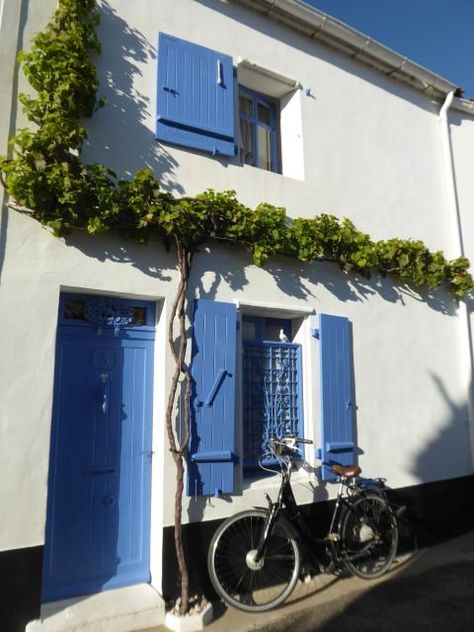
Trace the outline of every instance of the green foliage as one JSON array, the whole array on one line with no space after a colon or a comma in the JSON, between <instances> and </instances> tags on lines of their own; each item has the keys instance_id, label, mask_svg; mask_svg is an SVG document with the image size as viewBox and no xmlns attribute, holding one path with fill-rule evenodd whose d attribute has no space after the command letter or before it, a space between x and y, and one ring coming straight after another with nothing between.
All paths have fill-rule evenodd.
<instances>
[{"instance_id":1,"label":"green foliage","mask_svg":"<svg viewBox=\"0 0 474 632\"><path fill-rule=\"evenodd\" d=\"M61 235L74 228L86 229L91 235L110 230L145 244L152 235L160 235L168 241L178 240L186 250L194 250L207 239L213 238L244 247L250 251L256 264L263 265L274 255L290 256L303 262L334 261L345 272L358 273L368 278L374 273L395 275L403 283L434 289L444 285L457 297L462 297L474 288L468 260L462 257L448 262L442 252L431 252L421 241L394 239L376 242L355 227L350 220L324 214L310 218L287 219L285 209L264 202L252 210L239 202L234 191L218 192L209 190L194 197L177 199L160 189L158 180L150 169L142 169L130 180L118 180L114 172L103 165L81 163L80 152L88 133L80 121L104 103L97 101L98 77L91 58L101 50L95 31L98 18L94 0L60 0L58 8L50 24L35 38L31 51L19 55L27 78L36 92L35 96L20 95L26 115L36 128L19 130L12 142L15 157L1 165L6 188L16 202L33 210L35 218Z\"/></svg>"}]
</instances>

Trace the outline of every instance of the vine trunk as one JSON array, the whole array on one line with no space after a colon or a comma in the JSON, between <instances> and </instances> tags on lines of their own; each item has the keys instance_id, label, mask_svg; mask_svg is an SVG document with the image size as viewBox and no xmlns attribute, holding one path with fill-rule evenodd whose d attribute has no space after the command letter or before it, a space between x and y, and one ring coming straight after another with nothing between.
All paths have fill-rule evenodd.
<instances>
[{"instance_id":1,"label":"vine trunk","mask_svg":"<svg viewBox=\"0 0 474 632\"><path fill-rule=\"evenodd\" d=\"M166 410L166 425L170 449L176 466L177 478L175 494L174 531L175 548L180 578L180 614L185 614L189 608L189 577L182 537L182 501L184 486L184 456L190 434L190 408L191 376L186 361L187 344L186 325L186 300L189 277L193 255L192 251L184 247L178 235L175 235L178 265L180 279L171 312L168 331L168 344L175 362L175 368L173 372ZM182 428L184 428L184 436L181 440L177 439L173 423L175 404L178 390L183 393L182 418ZM175 341L174 330L176 319L179 326L179 333Z\"/></svg>"}]
</instances>

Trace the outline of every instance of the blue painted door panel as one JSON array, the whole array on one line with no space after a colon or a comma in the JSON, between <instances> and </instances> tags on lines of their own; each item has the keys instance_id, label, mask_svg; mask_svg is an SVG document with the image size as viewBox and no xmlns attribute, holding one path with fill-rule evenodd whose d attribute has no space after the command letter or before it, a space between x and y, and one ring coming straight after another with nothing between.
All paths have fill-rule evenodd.
<instances>
[{"instance_id":1,"label":"blue painted door panel","mask_svg":"<svg viewBox=\"0 0 474 632\"><path fill-rule=\"evenodd\" d=\"M142 340L136 328L131 338L125 328L117 335L98 335L96 327L60 325L58 329L54 402L43 586L43 601L49 601L135 583L149 581L149 554L153 340L146 331Z\"/></svg>"},{"instance_id":2,"label":"blue painted door panel","mask_svg":"<svg viewBox=\"0 0 474 632\"><path fill-rule=\"evenodd\" d=\"M188 495L216 495L233 492L235 452L234 431L235 397L236 336L236 305L201 299L195 301L193 329L193 346L192 373L194 384L192 403L192 421L188 468Z\"/></svg>"},{"instance_id":3,"label":"blue painted door panel","mask_svg":"<svg viewBox=\"0 0 474 632\"><path fill-rule=\"evenodd\" d=\"M352 396L352 352L350 330L350 324L347 318L329 315L321 313L319 334L320 342L321 403L321 457L323 461L334 460L345 465L354 463L354 438ZM331 480L335 477L328 468L322 467L323 480Z\"/></svg>"}]
</instances>

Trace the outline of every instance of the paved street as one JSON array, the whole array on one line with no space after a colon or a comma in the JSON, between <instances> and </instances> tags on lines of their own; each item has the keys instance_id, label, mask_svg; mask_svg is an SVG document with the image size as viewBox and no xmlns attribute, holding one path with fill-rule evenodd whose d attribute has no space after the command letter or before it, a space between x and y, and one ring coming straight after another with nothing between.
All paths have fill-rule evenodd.
<instances>
[{"instance_id":1,"label":"paved street","mask_svg":"<svg viewBox=\"0 0 474 632\"><path fill-rule=\"evenodd\" d=\"M216 617L213 623L205 629L209 632L248 632L258 630L262 632L277 632L289 630L293 632L421 632L425 631L434 632L474 632L474 531L446 542L418 552L414 557L400 559L391 572L380 579L368 582L357 578L351 578L336 580L332 577L320 576L308 584L300 584L287 604L268 613L257 615L250 615L215 604ZM159 632L164 632L167 628L159 628Z\"/></svg>"}]
</instances>

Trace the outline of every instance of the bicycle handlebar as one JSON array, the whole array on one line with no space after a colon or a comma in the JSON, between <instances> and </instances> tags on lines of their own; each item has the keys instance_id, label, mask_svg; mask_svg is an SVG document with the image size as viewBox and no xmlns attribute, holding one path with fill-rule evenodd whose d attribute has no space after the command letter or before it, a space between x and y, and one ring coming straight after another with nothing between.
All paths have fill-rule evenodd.
<instances>
[{"instance_id":1,"label":"bicycle handlebar","mask_svg":"<svg viewBox=\"0 0 474 632\"><path fill-rule=\"evenodd\" d=\"M298 451L297 444L310 444L314 443L311 439L307 439L290 435L280 438L272 437L267 441L271 452L278 456L286 456L291 458L294 453Z\"/></svg>"}]
</instances>

